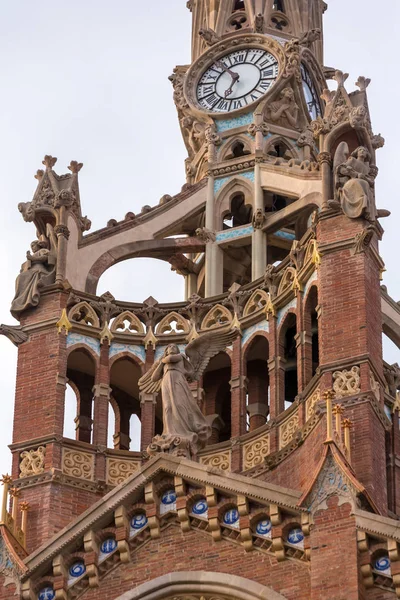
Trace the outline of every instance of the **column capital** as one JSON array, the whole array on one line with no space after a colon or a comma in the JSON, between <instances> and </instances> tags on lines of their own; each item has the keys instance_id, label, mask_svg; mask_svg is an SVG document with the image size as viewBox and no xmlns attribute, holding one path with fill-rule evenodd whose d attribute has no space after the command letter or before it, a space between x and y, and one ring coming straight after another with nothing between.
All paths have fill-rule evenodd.
<instances>
[{"instance_id":1,"label":"column capital","mask_svg":"<svg viewBox=\"0 0 400 600\"><path fill-rule=\"evenodd\" d=\"M92 391L94 395L95 398L100 397L105 397L109 400L111 392L112 391L111 387L106 384L100 383L93 386Z\"/></svg>"},{"instance_id":2,"label":"column capital","mask_svg":"<svg viewBox=\"0 0 400 600\"><path fill-rule=\"evenodd\" d=\"M155 404L157 403L157 398L158 394L156 393L151 393L141 392L140 395L140 404L142 405L146 403L150 403Z\"/></svg>"},{"instance_id":3,"label":"column capital","mask_svg":"<svg viewBox=\"0 0 400 600\"><path fill-rule=\"evenodd\" d=\"M247 389L248 379L247 377L243 376L239 376L233 378L229 381L231 389L231 391L238 388L243 388Z\"/></svg>"}]
</instances>

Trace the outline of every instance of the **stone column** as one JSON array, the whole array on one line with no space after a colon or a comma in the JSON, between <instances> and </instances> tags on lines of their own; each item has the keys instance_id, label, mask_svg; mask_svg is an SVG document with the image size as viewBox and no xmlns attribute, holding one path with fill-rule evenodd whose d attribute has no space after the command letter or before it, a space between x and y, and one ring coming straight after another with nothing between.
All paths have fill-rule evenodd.
<instances>
[{"instance_id":1,"label":"stone column","mask_svg":"<svg viewBox=\"0 0 400 600\"><path fill-rule=\"evenodd\" d=\"M322 204L322 210L329 208L328 201L332 199L332 185L331 181L332 177L332 172L331 168L332 164L332 155L328 152L321 152L317 157L319 162L322 175L322 195L323 199Z\"/></svg>"},{"instance_id":2,"label":"stone column","mask_svg":"<svg viewBox=\"0 0 400 600\"><path fill-rule=\"evenodd\" d=\"M106 458L104 452L107 447L108 435L108 419L109 403L111 391L110 385L109 352L109 341L106 337L103 341L100 348L100 358L99 367L96 378L96 383L93 388L94 404L93 431L93 445L97 447L98 453L96 459L96 479L106 481Z\"/></svg>"},{"instance_id":3,"label":"stone column","mask_svg":"<svg viewBox=\"0 0 400 600\"><path fill-rule=\"evenodd\" d=\"M262 159L256 159L255 170L254 196L255 202L254 206L253 223L254 231L252 235L252 281L256 280L263 276L266 268L267 260L267 235L262 229L265 220L264 203L263 190L261 184L261 172L260 163Z\"/></svg>"},{"instance_id":4,"label":"stone column","mask_svg":"<svg viewBox=\"0 0 400 600\"><path fill-rule=\"evenodd\" d=\"M206 209L205 222L205 228L208 235L206 246L205 273L205 297L217 295L223 292L223 253L216 243L215 238L215 193L214 191L215 179L212 167L216 159L216 147L221 143L221 139L216 133L214 128L211 126L206 129L206 139L208 143L208 179Z\"/></svg>"},{"instance_id":5,"label":"stone column","mask_svg":"<svg viewBox=\"0 0 400 600\"><path fill-rule=\"evenodd\" d=\"M241 470L241 448L238 442L238 438L246 432L246 405L247 379L244 375L243 370L243 366L241 340L241 335L233 342L233 346L230 387L231 385L231 438L233 439L232 448L232 471L237 471Z\"/></svg>"},{"instance_id":6,"label":"stone column","mask_svg":"<svg viewBox=\"0 0 400 600\"><path fill-rule=\"evenodd\" d=\"M150 445L155 434L155 415L157 399L157 394L151 394L141 393L140 397L141 409L141 450L145 451L149 445ZM148 371L154 363L155 350L152 344L149 345L146 350L145 370Z\"/></svg>"}]
</instances>

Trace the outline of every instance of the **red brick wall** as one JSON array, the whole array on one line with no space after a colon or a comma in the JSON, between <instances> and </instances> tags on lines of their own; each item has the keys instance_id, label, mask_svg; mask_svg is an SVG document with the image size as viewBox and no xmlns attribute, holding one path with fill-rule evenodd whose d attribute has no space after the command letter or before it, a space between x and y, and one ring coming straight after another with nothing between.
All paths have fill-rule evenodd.
<instances>
[{"instance_id":1,"label":"red brick wall","mask_svg":"<svg viewBox=\"0 0 400 600\"><path fill-rule=\"evenodd\" d=\"M140 548L130 564L120 565L102 580L99 588L87 591L83 596L86 600L115 600L119 595L144 583L171 572L188 571L199 571L218 572L242 576L278 591L289 600L310 600L309 575L309 566L304 562L293 560L278 563L274 556L256 551L247 553L241 548L227 541L215 542L207 535L192 531L184 534L176 526L172 526L166 531L162 532L160 540L152 540Z\"/></svg>"}]
</instances>

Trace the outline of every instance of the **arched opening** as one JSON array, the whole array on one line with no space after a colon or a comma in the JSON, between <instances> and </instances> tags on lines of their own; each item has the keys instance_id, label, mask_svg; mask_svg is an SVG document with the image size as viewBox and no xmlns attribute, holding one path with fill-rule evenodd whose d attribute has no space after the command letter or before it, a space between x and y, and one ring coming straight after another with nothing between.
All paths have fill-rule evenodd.
<instances>
[{"instance_id":1,"label":"arched opening","mask_svg":"<svg viewBox=\"0 0 400 600\"><path fill-rule=\"evenodd\" d=\"M69 382L67 384L65 393L64 416L64 420L63 437L70 439L75 439L76 433L76 420L78 408L78 398L77 391L73 389Z\"/></svg>"},{"instance_id":2,"label":"arched opening","mask_svg":"<svg viewBox=\"0 0 400 600\"><path fill-rule=\"evenodd\" d=\"M284 2L284 0L273 0L273 4L272 9L280 12L285 13Z\"/></svg>"},{"instance_id":3,"label":"arched opening","mask_svg":"<svg viewBox=\"0 0 400 600\"><path fill-rule=\"evenodd\" d=\"M304 317L305 321L305 330L306 334L304 359L305 361L305 375L306 377L305 384L306 386L315 374L319 365L319 339L318 316L317 307L318 309L318 290L316 286L313 286L310 291L306 304Z\"/></svg>"},{"instance_id":4,"label":"arched opening","mask_svg":"<svg viewBox=\"0 0 400 600\"><path fill-rule=\"evenodd\" d=\"M244 0L234 0L233 11L233 12L241 10L245 10L245 4Z\"/></svg>"},{"instance_id":5,"label":"arched opening","mask_svg":"<svg viewBox=\"0 0 400 600\"><path fill-rule=\"evenodd\" d=\"M231 200L230 204L232 219L232 226L236 227L251 223L253 210L251 205L244 203L246 202L245 197L243 193L238 193L233 196Z\"/></svg>"},{"instance_id":6,"label":"arched opening","mask_svg":"<svg viewBox=\"0 0 400 600\"><path fill-rule=\"evenodd\" d=\"M230 150L228 152L225 156L225 160L233 159L234 158L238 158L252 154L251 153L251 152L247 147L246 149L245 143L239 140L236 140L231 146Z\"/></svg>"},{"instance_id":7,"label":"arched opening","mask_svg":"<svg viewBox=\"0 0 400 600\"><path fill-rule=\"evenodd\" d=\"M109 413L113 410L115 422L114 433L112 438L113 442L113 448L121 450L140 450L140 428L137 423L140 422L140 402L138 382L141 376L141 370L137 363L129 357L123 357L113 362L110 372L111 402L112 410L109 406ZM136 427L132 430L131 423L133 414L136 416ZM131 438L132 432L135 437Z\"/></svg>"},{"instance_id":8,"label":"arched opening","mask_svg":"<svg viewBox=\"0 0 400 600\"><path fill-rule=\"evenodd\" d=\"M93 388L95 384L95 378L96 366L93 358L84 348L78 348L69 354L67 364L67 378L71 387L74 391L77 399L77 405L75 423L75 436L76 440L88 443L92 442L92 436L93 394ZM68 407L70 407L70 400L68 400Z\"/></svg>"},{"instance_id":9,"label":"arched opening","mask_svg":"<svg viewBox=\"0 0 400 600\"><path fill-rule=\"evenodd\" d=\"M256 336L247 351L246 356L247 392L247 403L248 425L249 431L253 431L266 423L269 413L269 373L268 369L269 349L269 345L267 339L263 336Z\"/></svg>"},{"instance_id":10,"label":"arched opening","mask_svg":"<svg viewBox=\"0 0 400 600\"><path fill-rule=\"evenodd\" d=\"M212 429L212 435L208 444L213 444L229 440L231 436L231 390L230 386L231 372L231 360L227 353L221 352L211 360L203 376L203 381L205 414L208 418Z\"/></svg>"},{"instance_id":11,"label":"arched opening","mask_svg":"<svg viewBox=\"0 0 400 600\"><path fill-rule=\"evenodd\" d=\"M283 389L284 409L289 408L298 394L298 380L297 357L297 343L296 339L297 331L297 321L296 317L293 313L289 313L286 318L282 327L280 335L280 354L283 358L283 371L280 389Z\"/></svg>"},{"instance_id":12,"label":"arched opening","mask_svg":"<svg viewBox=\"0 0 400 600\"><path fill-rule=\"evenodd\" d=\"M100 295L110 290L118 300L134 302L141 302L151 295L160 302L176 302L184 298L185 279L171 270L171 265L166 261L150 258L134 258L118 263L105 271L99 281L97 294Z\"/></svg>"},{"instance_id":13,"label":"arched opening","mask_svg":"<svg viewBox=\"0 0 400 600\"><path fill-rule=\"evenodd\" d=\"M115 600L163 600L174 597L207 598L225 598L229 600L285 600L284 596L273 590L251 580L240 577L236 575L203 571L187 571L181 572L177 571L163 575L138 586L128 592L125 592Z\"/></svg>"}]
</instances>

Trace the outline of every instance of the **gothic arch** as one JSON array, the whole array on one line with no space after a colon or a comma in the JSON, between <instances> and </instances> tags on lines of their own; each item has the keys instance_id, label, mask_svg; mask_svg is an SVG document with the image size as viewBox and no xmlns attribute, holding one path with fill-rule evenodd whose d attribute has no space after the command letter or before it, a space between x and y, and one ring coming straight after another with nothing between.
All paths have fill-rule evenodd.
<instances>
[{"instance_id":1,"label":"gothic arch","mask_svg":"<svg viewBox=\"0 0 400 600\"><path fill-rule=\"evenodd\" d=\"M237 576L229 574L199 571L197 572L176 572L165 575L144 584L119 596L116 600L169 600L176 597L190 595L199 600L201 597L216 596L222 600L286 600L285 597L271 589L253 581Z\"/></svg>"},{"instance_id":2,"label":"gothic arch","mask_svg":"<svg viewBox=\"0 0 400 600\"><path fill-rule=\"evenodd\" d=\"M266 155L273 150L277 146L282 146L291 156L285 157L288 161L291 158L299 158L299 154L295 147L291 144L286 139L281 136L276 135L267 139L265 144L264 151Z\"/></svg>"},{"instance_id":3,"label":"gothic arch","mask_svg":"<svg viewBox=\"0 0 400 600\"><path fill-rule=\"evenodd\" d=\"M227 140L222 146L219 152L219 160L222 161L240 157L234 157L234 149L237 144L242 144L245 154L242 155L243 158L253 153L252 142L250 138L245 134L240 134L231 139Z\"/></svg>"},{"instance_id":4,"label":"gothic arch","mask_svg":"<svg viewBox=\"0 0 400 600\"><path fill-rule=\"evenodd\" d=\"M216 198L215 223L215 228L218 230L222 229L223 216L231 212L231 202L234 197L242 193L244 197L244 204L254 207L254 188L253 183L243 177L238 176L235 177L222 187Z\"/></svg>"}]
</instances>

